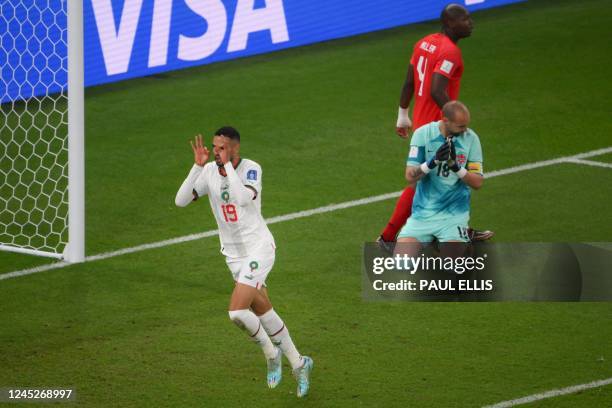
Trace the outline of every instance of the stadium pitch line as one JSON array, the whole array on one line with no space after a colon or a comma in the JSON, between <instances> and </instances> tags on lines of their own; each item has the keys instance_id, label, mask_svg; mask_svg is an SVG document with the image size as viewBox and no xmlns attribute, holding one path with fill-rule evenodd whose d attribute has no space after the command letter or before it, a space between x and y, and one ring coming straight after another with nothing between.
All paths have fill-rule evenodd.
<instances>
[{"instance_id":1,"label":"stadium pitch line","mask_svg":"<svg viewBox=\"0 0 612 408\"><path fill-rule=\"evenodd\" d=\"M612 146L573 155L547 160L534 162L489 172L484 175L486 179L563 163L570 163L603 167L612 167L610 164L587 160L584 159L605 154L612 153ZM399 197L400 191L379 195L316 208L273 217L266 219L268 225L335 211L339 210L373 203ZM175 238L98 254L86 257L84 262L92 262L143 251L196 240L218 235L218 230L211 230L201 233L193 234ZM66 267L74 264L64 262L57 262L36 267L0 274L0 281Z\"/></svg>"},{"instance_id":2,"label":"stadium pitch line","mask_svg":"<svg viewBox=\"0 0 612 408\"><path fill-rule=\"evenodd\" d=\"M564 388L552 390L512 400L500 402L493 405L488 405L482 408L508 408L533 402L549 398L565 395L603 386L612 384L612 378L609 378L601 380L595 381L588 383L571 386Z\"/></svg>"}]
</instances>

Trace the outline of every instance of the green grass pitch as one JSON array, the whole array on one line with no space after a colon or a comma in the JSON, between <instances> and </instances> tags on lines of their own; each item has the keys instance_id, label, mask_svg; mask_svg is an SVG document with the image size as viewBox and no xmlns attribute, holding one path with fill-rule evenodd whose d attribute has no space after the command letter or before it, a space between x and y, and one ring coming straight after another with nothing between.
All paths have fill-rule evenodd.
<instances>
[{"instance_id":1,"label":"green grass pitch","mask_svg":"<svg viewBox=\"0 0 612 408\"><path fill-rule=\"evenodd\" d=\"M269 217L401 190L407 143L394 135L395 112L413 42L438 28L436 21L250 58L88 89L86 103L87 157L87 254L92 255L217 228L206 201L181 209L174 207L174 196L191 165L190 138L199 131L208 136L222 124L234 124L243 134L242 153L263 165L263 213ZM278 245L277 262L268 282L273 303L288 325L299 350L315 358L311 394L298 405L315 407L328 406L474 407L612 376L612 303L369 303L361 300L361 244L374 239L389 218L395 200L386 201L270 225ZM226 310L233 282L218 249L217 237L204 239L22 277L0 281L0 387L74 386L78 395L74 406L92 407L129 406L291 406L298 403L288 365L281 386L271 391L265 385L265 363L260 351L228 319ZM612 7L608 0L538 0L474 14L474 36L460 43L466 65L460 98L472 109L473 127L482 139L486 172L612 146L612 52L609 36ZM499 242L559 241L575 242L612 241L610 211L612 169L572 164L562 164L494 178L472 197L472 225L495 230ZM612 405L612 385L535 403L543 407L599 407ZM46 263L50 260L0 252L0 274ZM612 162L608 154L596 160Z\"/></svg>"}]
</instances>

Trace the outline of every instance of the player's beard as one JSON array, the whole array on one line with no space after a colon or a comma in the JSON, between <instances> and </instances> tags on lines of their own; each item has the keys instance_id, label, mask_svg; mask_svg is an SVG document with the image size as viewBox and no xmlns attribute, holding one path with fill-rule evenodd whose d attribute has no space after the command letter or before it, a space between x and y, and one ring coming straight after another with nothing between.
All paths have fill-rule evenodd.
<instances>
[{"instance_id":1,"label":"player's beard","mask_svg":"<svg viewBox=\"0 0 612 408\"><path fill-rule=\"evenodd\" d=\"M224 177L226 177L227 176L226 171L223 164L220 159L220 157L216 155L215 158L215 163L218 167L217 169L219 174Z\"/></svg>"},{"instance_id":2,"label":"player's beard","mask_svg":"<svg viewBox=\"0 0 612 408\"><path fill-rule=\"evenodd\" d=\"M215 155L215 161L216 165L220 168L223 168L224 166L224 165L221 160L219 155ZM231 155L228 159L228 161L229 163L233 163L233 158Z\"/></svg>"}]
</instances>

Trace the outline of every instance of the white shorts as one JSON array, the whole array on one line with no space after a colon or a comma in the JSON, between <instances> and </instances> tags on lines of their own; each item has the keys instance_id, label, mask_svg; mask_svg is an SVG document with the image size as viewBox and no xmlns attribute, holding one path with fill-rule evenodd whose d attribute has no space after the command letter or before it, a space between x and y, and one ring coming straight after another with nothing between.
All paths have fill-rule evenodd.
<instances>
[{"instance_id":1,"label":"white shorts","mask_svg":"<svg viewBox=\"0 0 612 408\"><path fill-rule=\"evenodd\" d=\"M275 259L275 247L270 243L255 251L250 255L243 257L226 257L226 262L235 282L251 286L259 289L265 286L265 282L268 275L272 269Z\"/></svg>"}]
</instances>

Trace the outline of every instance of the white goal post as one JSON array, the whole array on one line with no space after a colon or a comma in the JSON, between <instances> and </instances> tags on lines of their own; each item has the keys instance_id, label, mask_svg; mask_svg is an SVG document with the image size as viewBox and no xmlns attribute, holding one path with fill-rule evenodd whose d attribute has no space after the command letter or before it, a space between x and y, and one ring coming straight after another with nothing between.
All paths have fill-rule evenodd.
<instances>
[{"instance_id":1,"label":"white goal post","mask_svg":"<svg viewBox=\"0 0 612 408\"><path fill-rule=\"evenodd\" d=\"M0 5L0 71L2 75L0 126L0 250L24 253L61 259L70 262L81 262L85 259L84 176L84 65L83 42L83 0L1 0Z\"/></svg>"}]
</instances>

